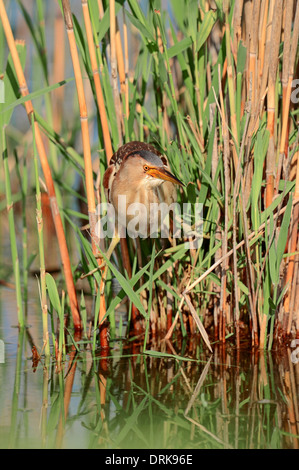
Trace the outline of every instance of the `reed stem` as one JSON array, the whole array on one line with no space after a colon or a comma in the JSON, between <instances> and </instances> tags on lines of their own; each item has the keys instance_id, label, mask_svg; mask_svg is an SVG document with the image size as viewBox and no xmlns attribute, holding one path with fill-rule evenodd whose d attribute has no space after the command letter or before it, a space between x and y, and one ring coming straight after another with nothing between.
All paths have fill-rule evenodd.
<instances>
[{"instance_id":1,"label":"reed stem","mask_svg":"<svg viewBox=\"0 0 299 470\"><path fill-rule=\"evenodd\" d=\"M48 330L48 307L47 303L46 280L45 255L43 231L43 218L41 200L41 195L39 178L38 163L38 158L36 145L35 138L35 130L33 119L33 115L31 115L32 120L33 142L34 167L35 173L36 199L36 218L38 233L39 259L40 257L40 273L41 295L42 320L43 328L43 347L45 352L45 356L50 357L49 331Z\"/></svg>"},{"instance_id":2,"label":"reed stem","mask_svg":"<svg viewBox=\"0 0 299 470\"><path fill-rule=\"evenodd\" d=\"M5 180L6 204L8 216L9 226L9 230L11 249L11 253L15 280L16 290L17 310L18 324L19 328L24 328L25 324L25 320L23 311L21 283L20 266L18 254L15 225L13 205L11 188L10 177L8 162L8 156L5 132L5 126L1 130L1 135L2 155L4 168Z\"/></svg>"},{"instance_id":3,"label":"reed stem","mask_svg":"<svg viewBox=\"0 0 299 470\"><path fill-rule=\"evenodd\" d=\"M122 112L120 101L118 88L117 73L117 59L116 52L117 48L116 41L116 27L115 4L115 0L109 0L110 12L110 52L111 74L114 102L117 123L119 142L119 146L123 143L122 132L122 118L121 120Z\"/></svg>"},{"instance_id":4,"label":"reed stem","mask_svg":"<svg viewBox=\"0 0 299 470\"><path fill-rule=\"evenodd\" d=\"M76 42L73 25L72 15L69 0L62 0L63 11L70 49L71 56L75 77L77 92L79 107L84 160L85 186L86 184L88 212L90 228L93 255L98 256L99 238L96 229L97 220L95 198L93 175L89 133L87 109L78 52ZM107 327L102 324L106 311L104 295L102 295L100 308L99 323L101 330L101 348L108 348ZM88 33L90 37L89 41L91 42L91 30L89 22L88 25ZM88 22L87 15L85 10L85 19ZM100 288L102 293L102 282ZM91 46L90 52L94 49ZM101 264L101 259L97 260ZM93 62L95 58L93 55Z\"/></svg>"},{"instance_id":5,"label":"reed stem","mask_svg":"<svg viewBox=\"0 0 299 470\"><path fill-rule=\"evenodd\" d=\"M90 17L88 4L88 0L82 0L82 7L89 52L94 83L96 92L97 102L102 127L106 156L108 164L113 153L108 122L107 117L105 105L100 78L98 65L96 56L95 47Z\"/></svg>"},{"instance_id":6,"label":"reed stem","mask_svg":"<svg viewBox=\"0 0 299 470\"><path fill-rule=\"evenodd\" d=\"M275 146L274 142L275 136L274 137L275 129L275 91L277 75L279 47L281 34L282 8L283 0L276 0L275 5L275 14L273 20L271 39L271 53L269 65L269 72L267 102L268 102L267 117L267 127L270 132L269 149L268 147L266 166L266 207L269 207L272 202L274 194L275 155Z\"/></svg>"},{"instance_id":7,"label":"reed stem","mask_svg":"<svg viewBox=\"0 0 299 470\"><path fill-rule=\"evenodd\" d=\"M76 330L81 330L81 325L78 304L73 278L69 254L62 222L55 192L54 184L43 141L41 135L39 126L34 118L34 123L36 143L40 160L42 167L50 200L52 214L55 226L66 283L74 325ZM26 81L18 54L10 24L7 15L3 0L0 0L0 16L7 42L9 47L16 72L20 91L23 97L27 96L29 93ZM25 107L30 124L31 122L31 116L34 112L31 100L25 101Z\"/></svg>"}]
</instances>

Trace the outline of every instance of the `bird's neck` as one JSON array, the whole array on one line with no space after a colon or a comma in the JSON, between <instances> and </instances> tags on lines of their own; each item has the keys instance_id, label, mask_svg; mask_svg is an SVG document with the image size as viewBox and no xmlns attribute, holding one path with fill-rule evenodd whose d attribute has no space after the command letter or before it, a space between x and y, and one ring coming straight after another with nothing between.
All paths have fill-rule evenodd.
<instances>
[{"instance_id":1,"label":"bird's neck","mask_svg":"<svg viewBox=\"0 0 299 470\"><path fill-rule=\"evenodd\" d=\"M162 181L160 184L156 185L150 185L147 187L143 187L138 190L138 189L132 193L130 193L128 200L128 204L139 203L144 204L148 210L150 208L150 204L154 203L158 203L161 202L160 191L161 186L162 188Z\"/></svg>"}]
</instances>

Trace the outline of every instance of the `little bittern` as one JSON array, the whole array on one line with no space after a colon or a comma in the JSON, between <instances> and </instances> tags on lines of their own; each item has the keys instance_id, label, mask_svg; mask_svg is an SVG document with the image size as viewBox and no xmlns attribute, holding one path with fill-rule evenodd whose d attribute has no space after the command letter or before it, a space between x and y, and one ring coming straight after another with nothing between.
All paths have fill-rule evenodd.
<instances>
[{"instance_id":1,"label":"little bittern","mask_svg":"<svg viewBox=\"0 0 299 470\"><path fill-rule=\"evenodd\" d=\"M169 206L176 201L176 192L175 185L184 185L181 181L172 174L168 165L167 158L163 155L153 146L142 142L134 141L120 147L112 157L103 178L103 184L107 201L113 206L115 213L115 217L116 227L127 227L134 214L130 210L136 203L143 206L144 210L139 219L139 231L138 235L145 237L150 235L151 211L151 204L156 204L165 203ZM119 241L119 233L117 229L115 235L105 256L109 259L115 247ZM106 269L102 277L106 277Z\"/></svg>"},{"instance_id":2,"label":"little bittern","mask_svg":"<svg viewBox=\"0 0 299 470\"><path fill-rule=\"evenodd\" d=\"M166 157L151 145L142 142L134 141L121 146L118 150L111 158L109 166L104 174L103 183L107 201L113 205L117 221L122 225L127 227L134 215L134 211L130 211L130 207L136 207L136 204L142 205L145 210L139 214L139 232L145 237L150 234L151 212L152 204L166 203L168 206L176 201L176 192L175 185L183 185L183 183L171 173L168 164ZM120 197L122 200L120 205Z\"/></svg>"}]
</instances>

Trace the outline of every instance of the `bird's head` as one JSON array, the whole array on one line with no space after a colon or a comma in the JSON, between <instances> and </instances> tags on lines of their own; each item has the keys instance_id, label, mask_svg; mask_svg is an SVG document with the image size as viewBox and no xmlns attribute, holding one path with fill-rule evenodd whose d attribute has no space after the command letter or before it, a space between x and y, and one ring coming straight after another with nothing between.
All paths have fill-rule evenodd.
<instances>
[{"instance_id":1,"label":"bird's head","mask_svg":"<svg viewBox=\"0 0 299 470\"><path fill-rule=\"evenodd\" d=\"M138 187L141 186L150 188L158 186L162 184L166 181L183 186L185 185L170 172L168 167L164 163L162 159L158 155L146 150L138 150L127 156L122 165L125 174L126 172L129 176L129 180Z\"/></svg>"}]
</instances>

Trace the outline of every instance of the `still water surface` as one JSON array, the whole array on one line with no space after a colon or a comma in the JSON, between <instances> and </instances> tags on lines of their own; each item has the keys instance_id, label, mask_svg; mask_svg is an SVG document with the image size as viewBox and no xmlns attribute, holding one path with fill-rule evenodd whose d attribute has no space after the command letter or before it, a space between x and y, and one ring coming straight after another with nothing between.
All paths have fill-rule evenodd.
<instances>
[{"instance_id":1,"label":"still water surface","mask_svg":"<svg viewBox=\"0 0 299 470\"><path fill-rule=\"evenodd\" d=\"M141 354L138 344L131 344L120 340L113 342L108 359L92 353L90 345L81 339L79 353L69 339L67 359L60 369L53 358L47 365L43 358L36 364L32 359L32 345L42 346L40 311L37 300L33 295L29 295L28 321L30 328L24 332L18 332L14 291L4 287L0 287L0 337L4 344L4 356L0 365L0 448L58 448L147 449L245 449L288 448L295 449L299 448L298 408L299 365L295 351L290 349L277 353L238 351L231 349L222 350L216 347L213 354L204 355L199 347L199 337L184 344L178 339L171 344L155 341L148 345L148 354ZM182 360L166 355L175 354L190 360ZM155 351L161 351L161 356L155 355ZM37 290L33 280L32 290Z\"/></svg>"}]
</instances>

